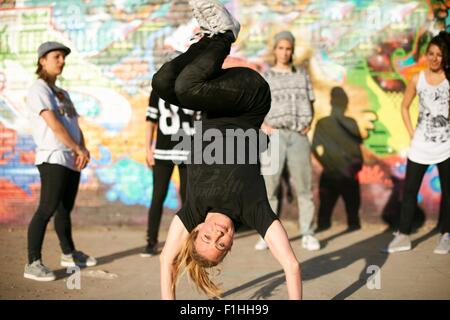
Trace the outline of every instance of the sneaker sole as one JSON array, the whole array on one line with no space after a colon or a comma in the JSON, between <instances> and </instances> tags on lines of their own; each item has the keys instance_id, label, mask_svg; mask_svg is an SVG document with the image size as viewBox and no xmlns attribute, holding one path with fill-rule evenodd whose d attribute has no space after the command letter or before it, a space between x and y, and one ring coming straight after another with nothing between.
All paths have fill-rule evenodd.
<instances>
[{"instance_id":1,"label":"sneaker sole","mask_svg":"<svg viewBox=\"0 0 450 320\"><path fill-rule=\"evenodd\" d=\"M56 277L47 277L49 278L41 277L37 277L37 276L25 273L24 274L24 278L33 280L41 282L48 282L56 280Z\"/></svg>"},{"instance_id":2,"label":"sneaker sole","mask_svg":"<svg viewBox=\"0 0 450 320\"><path fill-rule=\"evenodd\" d=\"M398 247L400 248L390 249L385 249L385 252L388 253L395 253L399 252L410 251L411 249L411 247Z\"/></svg>"},{"instance_id":3,"label":"sneaker sole","mask_svg":"<svg viewBox=\"0 0 450 320\"><path fill-rule=\"evenodd\" d=\"M153 257L154 255L155 254L141 253L140 252L140 257L146 258L149 257Z\"/></svg>"},{"instance_id":4,"label":"sneaker sole","mask_svg":"<svg viewBox=\"0 0 450 320\"><path fill-rule=\"evenodd\" d=\"M303 247L303 248L309 251L319 251L320 250L320 246L319 248L308 248L304 246Z\"/></svg>"},{"instance_id":5,"label":"sneaker sole","mask_svg":"<svg viewBox=\"0 0 450 320\"><path fill-rule=\"evenodd\" d=\"M435 254L439 254L444 255L449 253L449 251L439 250L435 250L433 251Z\"/></svg>"},{"instance_id":6,"label":"sneaker sole","mask_svg":"<svg viewBox=\"0 0 450 320\"><path fill-rule=\"evenodd\" d=\"M91 267L97 265L97 263L78 263L78 264L71 262L64 262L62 261L60 265L64 267Z\"/></svg>"},{"instance_id":7,"label":"sneaker sole","mask_svg":"<svg viewBox=\"0 0 450 320\"><path fill-rule=\"evenodd\" d=\"M206 33L211 33L211 28L207 22L204 18L202 14L199 12L197 7L193 6L192 5L193 14L195 19L199 25L201 30L203 30L205 34Z\"/></svg>"},{"instance_id":8,"label":"sneaker sole","mask_svg":"<svg viewBox=\"0 0 450 320\"><path fill-rule=\"evenodd\" d=\"M255 247L254 249L258 251L263 251L268 249L268 247L260 248L262 247Z\"/></svg>"}]
</instances>

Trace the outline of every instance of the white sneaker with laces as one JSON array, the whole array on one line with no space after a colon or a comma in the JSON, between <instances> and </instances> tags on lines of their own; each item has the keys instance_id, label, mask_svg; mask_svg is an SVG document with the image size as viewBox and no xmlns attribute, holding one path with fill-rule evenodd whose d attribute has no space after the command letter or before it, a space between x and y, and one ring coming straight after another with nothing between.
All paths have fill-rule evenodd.
<instances>
[{"instance_id":1,"label":"white sneaker with laces","mask_svg":"<svg viewBox=\"0 0 450 320\"><path fill-rule=\"evenodd\" d=\"M410 249L412 248L411 241L409 235L403 234L399 232L395 232L394 235L394 239L390 242L388 246L384 251L388 253L393 253L412 250Z\"/></svg>"},{"instance_id":2,"label":"white sneaker with laces","mask_svg":"<svg viewBox=\"0 0 450 320\"><path fill-rule=\"evenodd\" d=\"M234 36L234 41L236 40L240 31L240 24L228 11L223 4L216 0L190 0L189 3L192 8L194 17L195 17L203 33L208 34L211 36L228 31L232 31Z\"/></svg>"},{"instance_id":3,"label":"white sneaker with laces","mask_svg":"<svg viewBox=\"0 0 450 320\"><path fill-rule=\"evenodd\" d=\"M450 251L450 238L449 233L444 233L440 238L438 244L434 250L434 253L437 254L448 254Z\"/></svg>"},{"instance_id":4,"label":"white sneaker with laces","mask_svg":"<svg viewBox=\"0 0 450 320\"><path fill-rule=\"evenodd\" d=\"M24 278L30 279L38 281L54 281L56 278L54 273L41 262L41 260L37 260L33 262L33 263L25 265L24 274Z\"/></svg>"},{"instance_id":5,"label":"white sneaker with laces","mask_svg":"<svg viewBox=\"0 0 450 320\"><path fill-rule=\"evenodd\" d=\"M302 237L302 247L310 251L316 251L320 249L320 243L314 236L310 235L306 235Z\"/></svg>"},{"instance_id":6,"label":"white sneaker with laces","mask_svg":"<svg viewBox=\"0 0 450 320\"><path fill-rule=\"evenodd\" d=\"M255 244L255 250L259 250L260 251L268 249L268 246L264 239L260 237L259 241Z\"/></svg>"},{"instance_id":7,"label":"white sneaker with laces","mask_svg":"<svg viewBox=\"0 0 450 320\"><path fill-rule=\"evenodd\" d=\"M70 254L67 255L63 254L61 256L61 266L66 267L73 267L77 266L82 267L89 267L94 266L97 264L97 260L95 258L88 255L79 250L75 250Z\"/></svg>"},{"instance_id":8,"label":"white sneaker with laces","mask_svg":"<svg viewBox=\"0 0 450 320\"><path fill-rule=\"evenodd\" d=\"M205 19L198 9L198 6L196 6L196 1L190 0L189 2L191 6L193 14L194 17L198 24L200 28L200 35L208 35L212 36L213 34L211 30L212 29L209 25L208 21L206 20Z\"/></svg>"}]
</instances>

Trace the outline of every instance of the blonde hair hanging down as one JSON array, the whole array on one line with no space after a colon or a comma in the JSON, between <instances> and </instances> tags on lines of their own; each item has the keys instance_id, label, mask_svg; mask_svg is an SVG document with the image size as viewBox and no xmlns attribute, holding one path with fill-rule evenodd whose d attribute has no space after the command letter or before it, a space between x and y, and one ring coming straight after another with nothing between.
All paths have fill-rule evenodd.
<instances>
[{"instance_id":1,"label":"blonde hair hanging down","mask_svg":"<svg viewBox=\"0 0 450 320\"><path fill-rule=\"evenodd\" d=\"M193 229L176 258L174 264L175 270L172 288L172 291L175 292L178 279L181 272L183 273L187 272L190 278L198 288L200 290L210 297L220 298L222 293L218 286L210 280L207 268L211 268L219 264L225 256L225 253L219 261L210 261L202 257L196 252L194 243L198 235L198 231Z\"/></svg>"}]
</instances>

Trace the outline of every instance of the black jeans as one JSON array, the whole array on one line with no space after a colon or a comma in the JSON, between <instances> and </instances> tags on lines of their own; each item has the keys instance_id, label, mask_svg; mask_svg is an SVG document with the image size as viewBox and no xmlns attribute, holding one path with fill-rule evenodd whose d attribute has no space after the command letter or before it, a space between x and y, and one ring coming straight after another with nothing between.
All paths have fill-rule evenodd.
<instances>
[{"instance_id":1,"label":"black jeans","mask_svg":"<svg viewBox=\"0 0 450 320\"><path fill-rule=\"evenodd\" d=\"M55 214L54 224L63 254L69 254L75 250L72 233L70 213L73 208L78 189L80 178L80 173L69 169L61 165L45 163L37 166L40 174L41 182L41 189L39 206L30 223L28 230L28 256L29 264L41 258L41 251L47 225L51 217Z\"/></svg>"},{"instance_id":2,"label":"black jeans","mask_svg":"<svg viewBox=\"0 0 450 320\"><path fill-rule=\"evenodd\" d=\"M193 45L184 53L162 66L154 76L152 82L152 87L162 99L176 105L189 109L207 113L209 118L214 117L240 117L250 122L260 116L264 116L270 108L270 89L268 83L255 71L249 68L238 67L234 68L222 69L223 62L230 51L231 42L225 33L211 38L205 37Z\"/></svg>"},{"instance_id":3,"label":"black jeans","mask_svg":"<svg viewBox=\"0 0 450 320\"><path fill-rule=\"evenodd\" d=\"M163 204L167 194L170 181L175 165L175 164L169 161L161 161L155 160L155 164L153 168L153 187L152 200L148 215L147 242L150 245L155 245L158 241L158 235L163 208ZM178 168L180 176L180 196L183 203L184 203L186 194L186 185L187 181L186 176L186 165L178 165Z\"/></svg>"},{"instance_id":4,"label":"black jeans","mask_svg":"<svg viewBox=\"0 0 450 320\"><path fill-rule=\"evenodd\" d=\"M327 228L331 226L331 218L333 210L339 197L342 196L344 201L347 217L347 223L349 227L355 227L360 225L359 215L360 201L360 187L359 182L356 177L353 178L335 174L328 174L327 172L323 172L320 178L319 186L320 202L318 213L318 228Z\"/></svg>"},{"instance_id":5,"label":"black jeans","mask_svg":"<svg viewBox=\"0 0 450 320\"><path fill-rule=\"evenodd\" d=\"M411 232L414 214L417 204L417 198L424 175L429 166L416 163L408 159L407 163L405 183L405 187L402 204L400 219L399 231L404 234L410 234ZM450 157L448 159L438 164L437 165L439 173L441 189L441 194L440 213L438 226L441 233L445 233L450 232Z\"/></svg>"}]
</instances>

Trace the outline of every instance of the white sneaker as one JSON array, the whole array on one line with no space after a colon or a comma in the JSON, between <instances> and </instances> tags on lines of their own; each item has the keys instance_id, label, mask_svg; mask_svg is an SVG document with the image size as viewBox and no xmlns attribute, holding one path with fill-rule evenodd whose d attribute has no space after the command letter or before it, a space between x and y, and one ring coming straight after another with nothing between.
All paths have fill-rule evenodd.
<instances>
[{"instance_id":1,"label":"white sneaker","mask_svg":"<svg viewBox=\"0 0 450 320\"><path fill-rule=\"evenodd\" d=\"M25 278L34 280L39 281L52 281L56 279L55 274L49 269L44 265L42 264L41 260L37 260L30 264L26 264L24 270L24 276Z\"/></svg>"},{"instance_id":2,"label":"white sneaker","mask_svg":"<svg viewBox=\"0 0 450 320\"><path fill-rule=\"evenodd\" d=\"M236 40L240 31L240 24L218 0L190 0L189 3L192 8L194 17L196 18L203 33L208 34L211 36L228 31L232 31L234 36L234 40Z\"/></svg>"},{"instance_id":3,"label":"white sneaker","mask_svg":"<svg viewBox=\"0 0 450 320\"><path fill-rule=\"evenodd\" d=\"M449 233L446 233L442 235L438 243L438 244L434 250L434 253L439 254L448 254L450 250L450 240Z\"/></svg>"},{"instance_id":4,"label":"white sneaker","mask_svg":"<svg viewBox=\"0 0 450 320\"><path fill-rule=\"evenodd\" d=\"M395 232L394 235L394 239L390 242L388 246L384 251L388 253L393 253L412 250L410 249L412 248L411 241L409 235L403 234L399 232Z\"/></svg>"},{"instance_id":5,"label":"white sneaker","mask_svg":"<svg viewBox=\"0 0 450 320\"><path fill-rule=\"evenodd\" d=\"M82 267L89 267L94 266L97 264L97 260L93 257L90 256L86 254L81 251L76 250L69 254L68 255L62 254L61 257L61 266L66 267L73 267L77 266Z\"/></svg>"},{"instance_id":6,"label":"white sneaker","mask_svg":"<svg viewBox=\"0 0 450 320\"><path fill-rule=\"evenodd\" d=\"M255 244L255 250L259 250L260 251L268 249L268 246L264 239L260 237L259 241Z\"/></svg>"},{"instance_id":7,"label":"white sneaker","mask_svg":"<svg viewBox=\"0 0 450 320\"><path fill-rule=\"evenodd\" d=\"M214 34L211 29L208 22L207 21L200 12L198 6L196 5L196 1L194 1L190 0L189 2L191 6L193 14L194 17L198 24L200 28L200 30L199 34L202 36L206 34L207 35L213 36Z\"/></svg>"},{"instance_id":8,"label":"white sneaker","mask_svg":"<svg viewBox=\"0 0 450 320\"><path fill-rule=\"evenodd\" d=\"M306 235L302 237L302 247L310 251L316 251L320 249L320 243L314 236L310 235Z\"/></svg>"}]
</instances>

